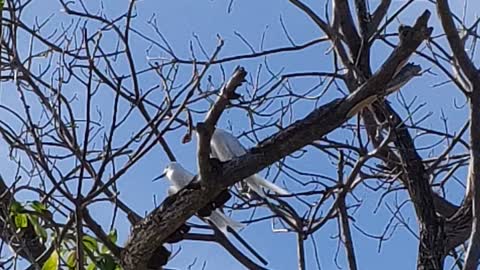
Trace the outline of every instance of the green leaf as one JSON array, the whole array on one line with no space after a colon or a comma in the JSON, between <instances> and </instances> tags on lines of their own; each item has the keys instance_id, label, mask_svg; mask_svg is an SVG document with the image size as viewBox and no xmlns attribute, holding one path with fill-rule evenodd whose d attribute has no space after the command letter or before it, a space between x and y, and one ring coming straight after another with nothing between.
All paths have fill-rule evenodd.
<instances>
[{"instance_id":1,"label":"green leaf","mask_svg":"<svg viewBox=\"0 0 480 270\"><path fill-rule=\"evenodd\" d=\"M82 240L83 244L90 252L95 253L98 251L98 244L96 239L88 235L84 235Z\"/></svg>"},{"instance_id":2,"label":"green leaf","mask_svg":"<svg viewBox=\"0 0 480 270\"><path fill-rule=\"evenodd\" d=\"M107 237L112 243L116 243L117 239L117 230L115 229L111 231L110 231ZM104 254L109 254L110 252L110 251L106 245L103 245L101 249L101 253Z\"/></svg>"},{"instance_id":3,"label":"green leaf","mask_svg":"<svg viewBox=\"0 0 480 270\"><path fill-rule=\"evenodd\" d=\"M116 266L117 266L112 256L107 254L102 254L101 257L100 261L98 263L99 268L102 270L115 270Z\"/></svg>"},{"instance_id":4,"label":"green leaf","mask_svg":"<svg viewBox=\"0 0 480 270\"><path fill-rule=\"evenodd\" d=\"M4 0L0 0L0 10L3 9L4 5Z\"/></svg>"},{"instance_id":5,"label":"green leaf","mask_svg":"<svg viewBox=\"0 0 480 270\"><path fill-rule=\"evenodd\" d=\"M15 225L17 229L22 229L27 227L28 225L28 223L27 214L16 214L14 219L15 221Z\"/></svg>"},{"instance_id":6,"label":"green leaf","mask_svg":"<svg viewBox=\"0 0 480 270\"><path fill-rule=\"evenodd\" d=\"M118 230L114 229L112 231L111 230L107 236L109 240L113 243L116 243L117 241L117 231Z\"/></svg>"},{"instance_id":7,"label":"green leaf","mask_svg":"<svg viewBox=\"0 0 480 270\"><path fill-rule=\"evenodd\" d=\"M95 270L96 268L96 266L94 262L92 262L87 266L86 270Z\"/></svg>"},{"instance_id":8,"label":"green leaf","mask_svg":"<svg viewBox=\"0 0 480 270\"><path fill-rule=\"evenodd\" d=\"M43 213L48 210L47 209L45 205L38 201L32 201L30 204L31 208L35 211L39 213Z\"/></svg>"},{"instance_id":9,"label":"green leaf","mask_svg":"<svg viewBox=\"0 0 480 270\"><path fill-rule=\"evenodd\" d=\"M68 255L66 260L66 264L69 268L74 269L76 265L76 261L77 257L76 255L76 251L70 251Z\"/></svg>"},{"instance_id":10,"label":"green leaf","mask_svg":"<svg viewBox=\"0 0 480 270\"><path fill-rule=\"evenodd\" d=\"M24 210L24 207L19 203L15 201L13 201L10 205L10 214L13 215L14 215Z\"/></svg>"},{"instance_id":11,"label":"green leaf","mask_svg":"<svg viewBox=\"0 0 480 270\"><path fill-rule=\"evenodd\" d=\"M44 264L42 268L42 270L57 270L59 266L59 256L56 250L52 252L52 253L45 263Z\"/></svg>"},{"instance_id":12,"label":"green leaf","mask_svg":"<svg viewBox=\"0 0 480 270\"><path fill-rule=\"evenodd\" d=\"M110 252L107 246L105 245L104 244L101 248L101 252L99 253L104 254L108 254Z\"/></svg>"},{"instance_id":13,"label":"green leaf","mask_svg":"<svg viewBox=\"0 0 480 270\"><path fill-rule=\"evenodd\" d=\"M33 226L35 232L43 241L44 243L47 239L48 235L47 236L47 232L45 229L38 221L37 217L32 215L28 215L28 218L30 222Z\"/></svg>"}]
</instances>

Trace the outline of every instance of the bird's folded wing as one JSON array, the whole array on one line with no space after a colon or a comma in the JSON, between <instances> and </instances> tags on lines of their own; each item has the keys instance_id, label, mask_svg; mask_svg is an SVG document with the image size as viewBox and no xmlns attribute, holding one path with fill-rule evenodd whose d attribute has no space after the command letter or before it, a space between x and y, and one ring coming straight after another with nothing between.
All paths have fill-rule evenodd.
<instances>
[{"instance_id":1,"label":"bird's folded wing","mask_svg":"<svg viewBox=\"0 0 480 270\"><path fill-rule=\"evenodd\" d=\"M232 134L226 131L220 129L216 129L212 137L211 142L212 156L219 159L221 161L228 161L236 157L238 157L246 153L246 150L236 137Z\"/></svg>"}]
</instances>

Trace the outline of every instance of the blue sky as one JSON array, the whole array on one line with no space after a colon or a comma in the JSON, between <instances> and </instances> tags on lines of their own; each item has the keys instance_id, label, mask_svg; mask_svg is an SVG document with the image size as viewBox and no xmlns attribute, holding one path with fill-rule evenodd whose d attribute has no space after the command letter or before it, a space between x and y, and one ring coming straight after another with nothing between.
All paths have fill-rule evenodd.
<instances>
[{"instance_id":1,"label":"blue sky","mask_svg":"<svg viewBox=\"0 0 480 270\"><path fill-rule=\"evenodd\" d=\"M234 1L231 13L227 13L229 1L197 0L158 1L144 0L137 3L137 16L132 23L135 28L150 33L152 38L157 38L145 22L155 16L160 29L179 58L190 59L190 42L195 42L193 35L197 35L208 52L213 52L217 43L217 34L226 41L219 57L248 53L249 49L234 33L239 32L256 50L260 50L263 34L265 33L263 48L267 49L290 45L280 25L281 17L293 40L298 44L323 36L322 32L303 14L287 1ZM449 129L456 130L466 122L466 108L456 109L453 103L460 104L466 102L461 94L450 84L436 88L430 87L445 77L426 74L408 85L400 92L404 99L418 105L425 103L416 117L433 113L424 126L442 130L441 111L448 116ZM359 269L414 269L416 262L417 243L414 236L400 225L391 238L383 243L379 252L379 241L365 236L357 229L352 228ZM155 182L150 181L161 173L168 159L158 146L118 181L119 196L139 213L147 213L154 208L153 197L159 202L165 196L167 184L161 181ZM246 227L240 234L269 261L268 269L295 269L297 264L295 235L290 233L272 233L270 222L263 222ZM240 265L217 244L185 241L172 247L175 251L181 248L181 252L167 265L172 268L184 269L196 259L196 263L192 269L201 269L204 260L207 264L206 269L243 269ZM399 192L387 196L387 200L375 211L379 196L361 185L354 194L362 201L362 206L355 214L355 224L370 234L380 235L391 217L386 204L391 206L406 199L406 194ZM332 71L331 55L327 54L330 44L324 43L303 51L271 56L266 60L270 68L277 72ZM335 256L338 242L335 238L338 224L333 220L314 235L322 269L336 269ZM290 161L300 169L320 173L336 178L335 162L317 153L313 149L307 148L306 161ZM180 139L186 130L182 129L167 135L166 139L173 147L178 161L191 171L195 171L195 143L181 144ZM222 116L220 127L232 129L234 134L239 135L250 128L247 116L243 110L231 109ZM36 1L27 14L40 17L55 13L52 26L61 21L68 21L59 10L55 0ZM418 1L388 30L393 31L400 23L411 24L426 7L435 13L434 6L426 1ZM132 34L131 43L138 70L149 65L144 52L149 44ZM227 75L238 65L242 65L253 76L266 59L261 58L252 60L234 62L223 65ZM112 215L111 206L106 203L96 203L94 215L107 228ZM104 2L105 11L112 17L126 10L129 1L109 0ZM378 42L372 53L372 66L376 68L382 63L391 50ZM129 121L126 129L116 139L120 142L132 133L128 130L133 130L143 124L137 115ZM292 80L293 87L301 92L318 83L318 79ZM307 269L317 269L311 240L306 240ZM120 242L125 242L130 226L122 216L117 222ZM299 119L318 104L311 102L298 107L292 115L292 119ZM97 98L96 105L105 108L111 107L112 93L102 93ZM2 104L13 106L18 103L18 97L6 94L3 87L0 100ZM410 204L405 204L402 213L416 231L415 218ZM458 186L452 185L448 197L458 204L463 195ZM157 77L148 75L139 78L144 89L159 82ZM324 18L324 4L317 1L305 1ZM302 187L282 176L279 181L289 189L297 190ZM337 265L343 269L347 268L343 247L339 248ZM346 133L339 132L329 135L339 141L350 139ZM342 94L331 91L319 103L324 103ZM1 175L13 175L15 166L2 167ZM432 66L416 56L411 58L425 69ZM416 141L418 146L431 144L433 138L423 138ZM180 80L188 79L190 67L183 67ZM220 69L214 68L210 74L220 83ZM390 11L396 10L405 1L394 1ZM401 98L398 94L388 99L396 106ZM82 99L82 92L71 85L70 90ZM248 217L248 213L234 213L233 217L239 219ZM152 50L150 56L166 57L164 53ZM116 43L105 38L103 45L113 47ZM193 114L194 121L202 121L204 114ZM275 131L271 129L259 133L263 138ZM432 24L436 26L434 34L440 34L440 29L436 21L432 20ZM260 78L265 81L268 77L264 66ZM476 2L468 10L468 16L473 16ZM241 87L240 94L247 96L248 87ZM253 146L252 141L242 138L246 146ZM196 55L203 59L199 49L194 43ZM4 156L6 147L2 142L0 146ZM77 106L78 114L83 113L83 107ZM105 119L108 119L108 109L104 109ZM404 117L408 112L397 109ZM267 214L266 210L260 209L259 214ZM422 152L423 157L428 157L429 152ZM96 25L88 25L89 29L94 30ZM356 203L351 197L348 202L352 204ZM122 71L122 61L117 64ZM94 9L95 3L87 3ZM459 172L461 180L464 172ZM271 119L258 119L266 122ZM436 154L442 150L440 145Z\"/></svg>"}]
</instances>

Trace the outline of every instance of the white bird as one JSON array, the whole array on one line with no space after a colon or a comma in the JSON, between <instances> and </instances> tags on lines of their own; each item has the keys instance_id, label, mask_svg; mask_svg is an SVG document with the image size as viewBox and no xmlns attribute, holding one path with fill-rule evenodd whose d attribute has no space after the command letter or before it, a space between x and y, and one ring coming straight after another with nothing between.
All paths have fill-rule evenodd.
<instances>
[{"instance_id":1,"label":"white bird","mask_svg":"<svg viewBox=\"0 0 480 270\"><path fill-rule=\"evenodd\" d=\"M194 179L194 175L181 166L178 162L171 162L165 167L164 171L166 178L170 181L171 185L168 189L167 192L169 196L174 194L186 186ZM210 216L205 218L210 221L223 233L227 236L227 228L230 227L235 230L242 229L244 225L228 217L223 213L217 209L212 212Z\"/></svg>"},{"instance_id":2,"label":"white bird","mask_svg":"<svg viewBox=\"0 0 480 270\"><path fill-rule=\"evenodd\" d=\"M235 136L225 130L218 128L216 128L212 136L211 143L211 147L212 157L216 158L223 162L228 161L236 157L239 157L247 152L245 148ZM290 195L290 193L284 189L273 183L265 179L257 174L247 177L245 180L250 189L260 196L266 199L266 195L262 188L264 188L280 195Z\"/></svg>"}]
</instances>

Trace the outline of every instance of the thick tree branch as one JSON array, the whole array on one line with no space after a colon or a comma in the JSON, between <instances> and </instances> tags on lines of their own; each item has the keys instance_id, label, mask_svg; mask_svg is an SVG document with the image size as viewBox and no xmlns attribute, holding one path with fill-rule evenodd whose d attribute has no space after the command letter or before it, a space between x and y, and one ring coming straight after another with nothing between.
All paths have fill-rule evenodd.
<instances>
[{"instance_id":1,"label":"thick tree branch","mask_svg":"<svg viewBox=\"0 0 480 270\"><path fill-rule=\"evenodd\" d=\"M471 89L470 96L470 158L469 171L466 195L467 197L462 208L467 208L467 210L463 209L462 213L472 213L473 217L468 249L466 255L464 270L473 270L477 268L480 257L480 162L480 140L479 136L480 124L480 73L475 66L473 62L468 56L463 43L458 33L453 20L453 14L451 11L447 0L437 0L437 10L444 30L454 58L467 78ZM473 212L467 211L469 208L468 203L473 203ZM459 219L463 221L466 219Z\"/></svg>"},{"instance_id":2,"label":"thick tree branch","mask_svg":"<svg viewBox=\"0 0 480 270\"><path fill-rule=\"evenodd\" d=\"M367 37L368 37L367 40L369 40L371 36L375 33L382 20L384 19L391 4L392 0L382 0L378 7L377 8L373 13L371 21L369 25L369 29Z\"/></svg>"},{"instance_id":3,"label":"thick tree branch","mask_svg":"<svg viewBox=\"0 0 480 270\"><path fill-rule=\"evenodd\" d=\"M355 4L357 16L357 20L359 27L359 31L362 37L366 37L366 36L368 32L368 27L370 19L369 16L367 9L367 5L365 0L355 0Z\"/></svg>"},{"instance_id":4,"label":"thick tree branch","mask_svg":"<svg viewBox=\"0 0 480 270\"><path fill-rule=\"evenodd\" d=\"M471 200L473 204L473 221L468 250L467 249L466 261L463 269L468 270L473 270L477 268L480 257L480 83L473 81L473 86L472 93L470 96L470 159L468 180L467 187L467 202L468 204Z\"/></svg>"},{"instance_id":5,"label":"thick tree branch","mask_svg":"<svg viewBox=\"0 0 480 270\"><path fill-rule=\"evenodd\" d=\"M245 80L247 73L242 67L237 67L237 68L229 80L222 89L216 101L208 113L203 123L198 123L196 129L198 136L197 156L198 158L198 169L201 179L205 181L212 179L212 167L209 161L210 159L210 141L216 125L221 115L230 103L230 101L239 97L240 96L234 92Z\"/></svg>"},{"instance_id":6,"label":"thick tree branch","mask_svg":"<svg viewBox=\"0 0 480 270\"><path fill-rule=\"evenodd\" d=\"M333 13L334 13L333 24L333 28L338 31L340 31L348 46L351 54L351 58L355 59L358 52L360 48L360 38L356 28L350 11L350 7L348 1L340 0L335 0L333 3L334 8Z\"/></svg>"},{"instance_id":7,"label":"thick tree branch","mask_svg":"<svg viewBox=\"0 0 480 270\"><path fill-rule=\"evenodd\" d=\"M390 150L379 152L382 159L386 161L387 166L403 171L403 173L400 178L407 188L419 220L420 230L420 238L418 265L418 269L442 269L444 256L448 253L449 249L447 249L448 235L446 231L445 218L451 216L455 211L455 207L436 194L432 192L429 182L430 178L425 169L421 158L416 151L413 141L407 129L402 120L390 106L386 103L375 103L373 107L377 119L385 120L389 118L389 126L395 136L393 137L393 141L398 151L394 152ZM375 138L373 127L375 126L373 119L366 110L363 115L367 128L370 137ZM441 211L443 216L437 216L436 211Z\"/></svg>"},{"instance_id":8,"label":"thick tree branch","mask_svg":"<svg viewBox=\"0 0 480 270\"><path fill-rule=\"evenodd\" d=\"M443 229L443 223L440 218L436 215L433 198L432 191L421 159L416 151L407 129L404 127L394 129L395 143L398 148L403 171L406 175L406 186L414 206L415 211L420 224L420 238L418 264L418 269L443 269L443 259L446 254L444 247L444 241L445 237ZM423 173L423 177L417 177Z\"/></svg>"},{"instance_id":9,"label":"thick tree branch","mask_svg":"<svg viewBox=\"0 0 480 270\"><path fill-rule=\"evenodd\" d=\"M389 129L397 128L397 132L404 132L408 133L407 129L402 128L402 126L395 126L395 121L398 124L403 123L403 121L395 110L387 103L375 103L372 107L374 113L383 117L387 114L393 116L392 118L397 120L389 123ZM365 122L365 125L368 135L377 149L381 142L381 137L377 137L377 124L373 118L378 116L373 116L370 110L364 110L362 113L362 117ZM433 193L435 209L440 215L446 218L452 217L456 213L459 208L438 195L439 194ZM378 156L382 159L385 164L390 170L394 170L400 163L398 156L394 153L392 149L385 148L379 152ZM414 176L416 177L414 181L426 181L422 178L428 179L428 175L424 173ZM406 185L407 179L407 175L403 174L398 178ZM412 138L409 136L402 136L403 139L408 139L413 142ZM396 144L395 139L392 141Z\"/></svg>"},{"instance_id":10,"label":"thick tree branch","mask_svg":"<svg viewBox=\"0 0 480 270\"><path fill-rule=\"evenodd\" d=\"M353 50L356 67L357 65L362 72L362 75L368 78L371 76L370 57L369 32L370 18L370 14L368 14L366 0L355 0L355 4L357 12L357 20L359 28L360 36L360 45L355 52Z\"/></svg>"}]
</instances>

